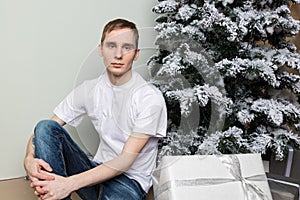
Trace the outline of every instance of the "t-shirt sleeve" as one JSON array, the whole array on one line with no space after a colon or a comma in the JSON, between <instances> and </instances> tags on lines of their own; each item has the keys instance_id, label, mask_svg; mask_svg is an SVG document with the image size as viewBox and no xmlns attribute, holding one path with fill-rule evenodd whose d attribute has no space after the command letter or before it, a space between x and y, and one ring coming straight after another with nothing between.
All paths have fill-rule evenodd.
<instances>
[{"instance_id":1,"label":"t-shirt sleeve","mask_svg":"<svg viewBox=\"0 0 300 200\"><path fill-rule=\"evenodd\" d=\"M54 109L54 114L56 115L62 120L68 124L75 127L79 125L83 119L86 112L84 104L85 90L84 83L75 88L70 94L66 95L68 96Z\"/></svg>"},{"instance_id":2,"label":"t-shirt sleeve","mask_svg":"<svg viewBox=\"0 0 300 200\"><path fill-rule=\"evenodd\" d=\"M167 120L167 116L166 105L163 97L159 90L151 90L150 91L143 93L142 97L140 98L140 102L138 108L138 113L136 118L134 124L133 132L143 133L157 137L162 137L166 136Z\"/></svg>"}]
</instances>

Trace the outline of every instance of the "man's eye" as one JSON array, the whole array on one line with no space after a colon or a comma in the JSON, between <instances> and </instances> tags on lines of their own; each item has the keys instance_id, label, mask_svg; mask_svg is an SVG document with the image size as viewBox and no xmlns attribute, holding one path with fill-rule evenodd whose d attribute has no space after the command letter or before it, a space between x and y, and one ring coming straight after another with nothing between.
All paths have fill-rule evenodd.
<instances>
[{"instance_id":1,"label":"man's eye","mask_svg":"<svg viewBox=\"0 0 300 200\"><path fill-rule=\"evenodd\" d=\"M128 45L124 46L124 48L127 52L128 51L132 50L132 47Z\"/></svg>"},{"instance_id":2,"label":"man's eye","mask_svg":"<svg viewBox=\"0 0 300 200\"><path fill-rule=\"evenodd\" d=\"M108 47L111 48L115 48L115 45L113 44L109 44Z\"/></svg>"}]
</instances>

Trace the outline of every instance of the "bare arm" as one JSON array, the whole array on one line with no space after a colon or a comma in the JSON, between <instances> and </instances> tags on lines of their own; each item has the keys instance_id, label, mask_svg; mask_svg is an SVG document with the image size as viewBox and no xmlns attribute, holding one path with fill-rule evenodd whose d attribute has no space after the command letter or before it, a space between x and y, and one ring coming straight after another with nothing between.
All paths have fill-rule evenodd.
<instances>
[{"instance_id":1,"label":"bare arm","mask_svg":"<svg viewBox=\"0 0 300 200\"><path fill-rule=\"evenodd\" d=\"M126 142L120 155L114 159L107 162L97 167L90 170L74 176L70 177L76 185L75 190L92 184L99 183L114 177L128 170L134 162L137 157L150 138L150 136L143 134L137 133L133 133Z\"/></svg>"}]
</instances>

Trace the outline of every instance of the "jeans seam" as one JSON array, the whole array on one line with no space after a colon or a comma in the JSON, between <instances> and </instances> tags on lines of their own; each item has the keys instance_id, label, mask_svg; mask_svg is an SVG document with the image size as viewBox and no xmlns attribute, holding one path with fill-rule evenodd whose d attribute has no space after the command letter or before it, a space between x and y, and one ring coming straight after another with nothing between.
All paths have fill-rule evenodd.
<instances>
[{"instance_id":1,"label":"jeans seam","mask_svg":"<svg viewBox=\"0 0 300 200\"><path fill-rule=\"evenodd\" d=\"M98 200L101 200L102 196L103 185L101 184L99 184L98 198Z\"/></svg>"},{"instance_id":2,"label":"jeans seam","mask_svg":"<svg viewBox=\"0 0 300 200\"><path fill-rule=\"evenodd\" d=\"M138 190L142 195L143 199L145 197L145 193L141 186L138 182L139 181L134 180L136 179L131 179L131 180Z\"/></svg>"},{"instance_id":3,"label":"jeans seam","mask_svg":"<svg viewBox=\"0 0 300 200\"><path fill-rule=\"evenodd\" d=\"M83 164L84 162L85 167L88 168L89 168L89 166L86 162L86 160L82 158L81 154L78 152L77 148L75 148L75 146L67 140L66 136L62 133L59 133L58 137L61 138L63 138L68 144L72 149L74 151L78 154L78 156L82 162Z\"/></svg>"},{"instance_id":4,"label":"jeans seam","mask_svg":"<svg viewBox=\"0 0 300 200\"><path fill-rule=\"evenodd\" d=\"M52 130L56 132L55 136L57 141L60 141L60 137L61 139L60 135L64 135L57 129L54 129ZM62 142L59 142L59 151L63 159L64 160L65 160L63 151L63 147ZM66 177L68 176L67 171L66 164L67 163L63 162L63 166Z\"/></svg>"}]
</instances>

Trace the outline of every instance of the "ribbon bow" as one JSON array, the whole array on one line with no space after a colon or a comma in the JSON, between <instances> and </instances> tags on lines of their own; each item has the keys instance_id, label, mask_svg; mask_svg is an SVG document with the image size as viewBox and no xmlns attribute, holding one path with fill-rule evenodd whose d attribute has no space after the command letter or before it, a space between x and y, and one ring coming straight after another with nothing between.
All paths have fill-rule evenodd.
<instances>
[{"instance_id":1,"label":"ribbon bow","mask_svg":"<svg viewBox=\"0 0 300 200\"><path fill-rule=\"evenodd\" d=\"M192 180L172 180L165 183L159 187L155 193L155 199L161 194L166 191L174 187L198 186L216 185L233 182L237 181L242 183L242 187L245 195L245 200L269 200L268 196L256 185L252 181L267 181L265 174L261 174L248 177L243 177L242 174L239 160L236 155L228 155L226 156L217 156L220 160L230 172L233 175L234 179L224 178L196 178Z\"/></svg>"}]
</instances>

